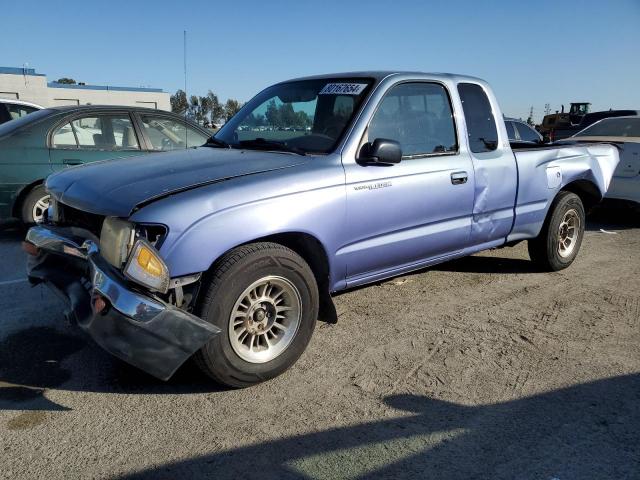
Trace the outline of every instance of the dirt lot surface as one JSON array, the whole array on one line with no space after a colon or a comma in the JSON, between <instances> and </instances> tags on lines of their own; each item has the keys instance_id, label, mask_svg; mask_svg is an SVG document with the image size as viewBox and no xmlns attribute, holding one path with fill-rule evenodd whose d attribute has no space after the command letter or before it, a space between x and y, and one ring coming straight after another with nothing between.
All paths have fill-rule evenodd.
<instances>
[{"instance_id":1,"label":"dirt lot surface","mask_svg":"<svg viewBox=\"0 0 640 480\"><path fill-rule=\"evenodd\" d=\"M525 245L489 252L337 296L338 324L319 323L308 351L290 371L271 382L245 390L223 390L212 385L189 363L168 383L159 382L108 355L63 321L62 304L43 287L31 289L25 281L19 233L9 230L0 235L0 478L241 478L278 478L615 479L640 478L640 220L628 220L617 212L604 211L591 220L581 251L573 267L558 273L537 273L529 262Z\"/></svg>"}]
</instances>

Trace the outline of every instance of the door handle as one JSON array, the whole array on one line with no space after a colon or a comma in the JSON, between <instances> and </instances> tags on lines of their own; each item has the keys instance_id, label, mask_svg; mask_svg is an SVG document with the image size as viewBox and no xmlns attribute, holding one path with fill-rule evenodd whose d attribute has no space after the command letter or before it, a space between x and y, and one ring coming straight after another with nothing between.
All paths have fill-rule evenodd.
<instances>
[{"instance_id":1,"label":"door handle","mask_svg":"<svg viewBox=\"0 0 640 480\"><path fill-rule=\"evenodd\" d=\"M454 185L458 185L466 183L468 179L468 175L467 172L454 172L452 173L451 174L451 183Z\"/></svg>"},{"instance_id":2,"label":"door handle","mask_svg":"<svg viewBox=\"0 0 640 480\"><path fill-rule=\"evenodd\" d=\"M63 159L63 164L66 165L71 166L82 165L84 162L82 160L74 159Z\"/></svg>"}]
</instances>

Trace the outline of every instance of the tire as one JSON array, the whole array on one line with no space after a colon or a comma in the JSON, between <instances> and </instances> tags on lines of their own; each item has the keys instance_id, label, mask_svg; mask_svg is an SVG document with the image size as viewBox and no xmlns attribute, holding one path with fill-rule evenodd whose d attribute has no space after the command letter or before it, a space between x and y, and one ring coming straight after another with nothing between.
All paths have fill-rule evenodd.
<instances>
[{"instance_id":1,"label":"tire","mask_svg":"<svg viewBox=\"0 0 640 480\"><path fill-rule=\"evenodd\" d=\"M295 252L281 245L274 243L260 242L237 247L226 254L217 262L203 287L203 293L197 305L196 314L205 320L219 327L222 331L194 355L194 359L203 372L219 383L235 388L246 387L268 380L282 373L294 364L303 352L311 339L318 315L319 303L318 287L312 271L306 262ZM256 300L260 296L268 301Z\"/></svg>"},{"instance_id":2,"label":"tire","mask_svg":"<svg viewBox=\"0 0 640 480\"><path fill-rule=\"evenodd\" d=\"M31 189L22 202L21 213L21 219L24 224L29 225L41 222L44 209L46 204L48 207L50 196L46 191L43 185L38 185Z\"/></svg>"},{"instance_id":3,"label":"tire","mask_svg":"<svg viewBox=\"0 0 640 480\"><path fill-rule=\"evenodd\" d=\"M573 262L579 251L584 234L585 224L585 211L582 201L576 194L562 190L554 200L539 236L528 241L528 249L531 260L545 270L550 271L558 271L568 267Z\"/></svg>"}]
</instances>

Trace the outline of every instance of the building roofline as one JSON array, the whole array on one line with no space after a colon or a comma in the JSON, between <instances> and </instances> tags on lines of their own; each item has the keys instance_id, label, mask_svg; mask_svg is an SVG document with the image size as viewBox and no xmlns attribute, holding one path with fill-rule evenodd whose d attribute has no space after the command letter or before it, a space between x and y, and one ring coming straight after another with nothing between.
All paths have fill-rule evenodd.
<instances>
[{"instance_id":1,"label":"building roofline","mask_svg":"<svg viewBox=\"0 0 640 480\"><path fill-rule=\"evenodd\" d=\"M15 67L4 67L0 66L0 74L24 75L45 77L45 74L37 73L36 74L35 69L31 68Z\"/></svg>"},{"instance_id":2,"label":"building roofline","mask_svg":"<svg viewBox=\"0 0 640 480\"><path fill-rule=\"evenodd\" d=\"M110 86L106 85L89 85L67 84L63 84L55 82L48 82L47 85L50 88L75 89L82 90L91 90L114 91L146 92L159 93L168 93L159 88L133 87Z\"/></svg>"}]
</instances>

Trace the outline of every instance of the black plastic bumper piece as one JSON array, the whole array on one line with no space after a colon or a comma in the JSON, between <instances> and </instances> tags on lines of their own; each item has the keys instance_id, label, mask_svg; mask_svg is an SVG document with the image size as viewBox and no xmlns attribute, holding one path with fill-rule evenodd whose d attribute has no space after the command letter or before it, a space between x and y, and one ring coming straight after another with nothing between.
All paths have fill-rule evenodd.
<instances>
[{"instance_id":1,"label":"black plastic bumper piece","mask_svg":"<svg viewBox=\"0 0 640 480\"><path fill-rule=\"evenodd\" d=\"M62 254L59 245L51 250L41 245L39 256L29 258L28 269L29 280L33 283L45 282L65 300L69 307L67 314L103 348L115 356L162 380L167 380L194 353L221 331L217 327L185 311L129 287L125 279L99 255L95 246L89 249L85 258ZM95 313L91 307L92 299L96 294L107 300L107 306L101 313ZM45 226L32 227L40 230L30 237L35 241L47 235ZM49 240L48 246L55 245Z\"/></svg>"}]
</instances>

